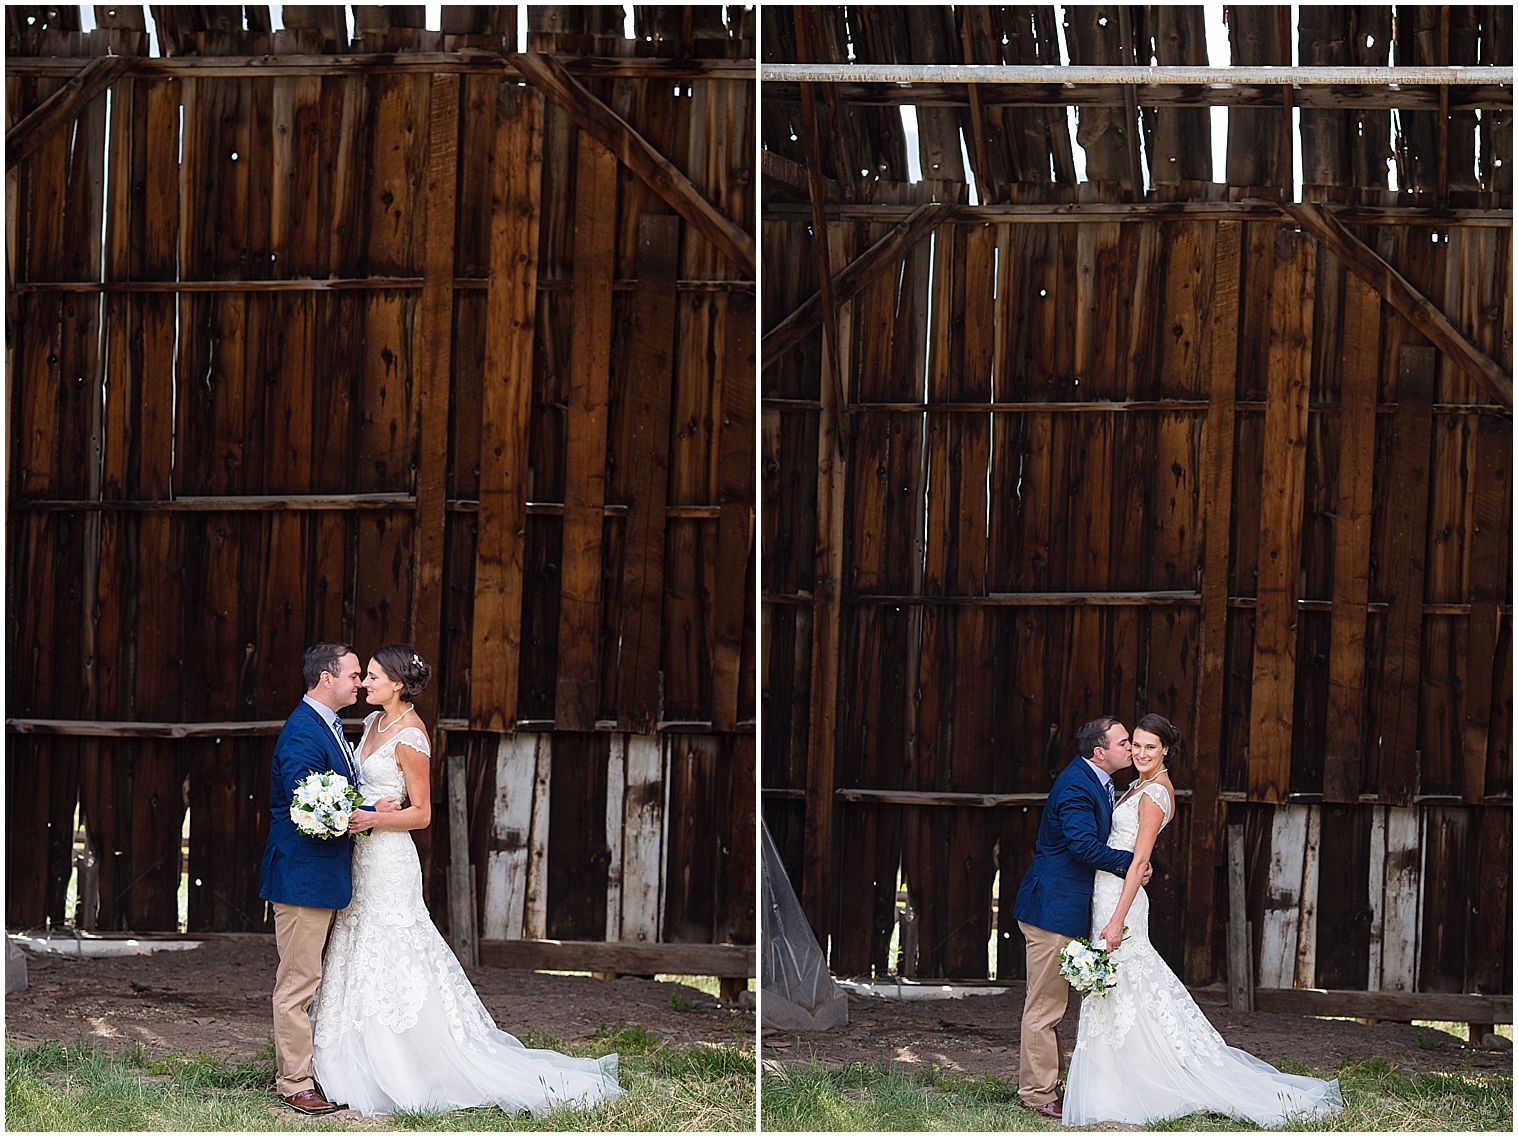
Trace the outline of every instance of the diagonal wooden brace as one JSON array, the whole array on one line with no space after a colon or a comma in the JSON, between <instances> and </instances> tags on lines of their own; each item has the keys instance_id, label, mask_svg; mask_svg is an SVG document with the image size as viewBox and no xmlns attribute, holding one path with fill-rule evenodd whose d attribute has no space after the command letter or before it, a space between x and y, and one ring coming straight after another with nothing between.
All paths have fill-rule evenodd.
<instances>
[{"instance_id":1,"label":"diagonal wooden brace","mask_svg":"<svg viewBox=\"0 0 1518 1137\"><path fill-rule=\"evenodd\" d=\"M101 56L88 63L64 85L56 90L8 131L5 141L7 171L14 168L44 143L54 131L64 124L73 122L95 97L109 86L131 62L128 56Z\"/></svg>"},{"instance_id":2,"label":"diagonal wooden brace","mask_svg":"<svg viewBox=\"0 0 1518 1137\"><path fill-rule=\"evenodd\" d=\"M1476 380L1508 410L1513 406L1512 376L1467 338L1433 301L1422 294L1391 265L1356 237L1321 206L1313 203L1287 203L1282 207L1310 234L1331 251L1352 272L1363 280L1404 317L1431 343Z\"/></svg>"},{"instance_id":3,"label":"diagonal wooden brace","mask_svg":"<svg viewBox=\"0 0 1518 1137\"><path fill-rule=\"evenodd\" d=\"M756 275L755 238L710 202L682 171L650 144L638 132L575 79L560 63L548 56L532 51L507 56L525 80L561 107L582 128L603 145L724 254L750 276Z\"/></svg>"},{"instance_id":4,"label":"diagonal wooden brace","mask_svg":"<svg viewBox=\"0 0 1518 1137\"><path fill-rule=\"evenodd\" d=\"M847 265L833 280L833 301L840 306L857 296L884 267L899 260L920 241L942 225L960 214L959 206L942 203L932 203L921 206ZM812 295L764 335L761 346L762 367L771 367L778 358L797 344L823 321L823 302L820 292Z\"/></svg>"}]
</instances>

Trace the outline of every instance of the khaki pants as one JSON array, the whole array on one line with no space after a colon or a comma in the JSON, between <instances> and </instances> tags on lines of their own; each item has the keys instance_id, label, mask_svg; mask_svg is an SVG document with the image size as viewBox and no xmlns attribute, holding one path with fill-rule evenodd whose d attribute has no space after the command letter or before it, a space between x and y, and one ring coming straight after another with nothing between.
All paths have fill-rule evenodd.
<instances>
[{"instance_id":1,"label":"khaki pants","mask_svg":"<svg viewBox=\"0 0 1518 1137\"><path fill-rule=\"evenodd\" d=\"M1026 994L1021 1024L1019 1090L1021 1101L1033 1107L1057 1099L1061 1059L1056 1028L1064 1016L1071 987L1059 973L1059 954L1072 937L1038 928L1019 920L1018 926L1026 939Z\"/></svg>"},{"instance_id":2,"label":"khaki pants","mask_svg":"<svg viewBox=\"0 0 1518 1137\"><path fill-rule=\"evenodd\" d=\"M322 976L322 956L335 913L335 909L319 908L273 903L278 964L273 994L273 1015L277 1073L276 1087L279 1095L287 1097L315 1087L313 1041L309 1007Z\"/></svg>"}]
</instances>

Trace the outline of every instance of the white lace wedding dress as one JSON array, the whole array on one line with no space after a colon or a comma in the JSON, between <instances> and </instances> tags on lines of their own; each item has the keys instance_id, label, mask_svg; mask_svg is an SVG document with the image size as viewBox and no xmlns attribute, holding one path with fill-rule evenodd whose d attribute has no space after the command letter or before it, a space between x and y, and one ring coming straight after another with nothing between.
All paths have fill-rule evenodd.
<instances>
[{"instance_id":1,"label":"white lace wedding dress","mask_svg":"<svg viewBox=\"0 0 1518 1137\"><path fill-rule=\"evenodd\" d=\"M491 1105L508 1112L543 1113L564 1104L587 1108L620 1095L615 1054L599 1059L578 1059L547 1050L525 1048L514 1036L498 1029L424 906L419 859L410 832L375 829L366 837L354 838L352 903L337 913L324 959L323 978L313 1008L315 1073L327 1097L370 1115L403 1109L428 1112ZM409 726L398 731L361 764L359 788L367 805L385 796L405 800L405 781L394 754L399 742L430 754L424 733ZM377 711L365 721L365 740L374 727Z\"/></svg>"},{"instance_id":2,"label":"white lace wedding dress","mask_svg":"<svg viewBox=\"0 0 1518 1137\"><path fill-rule=\"evenodd\" d=\"M1127 935L1112 957L1118 962L1117 985L1103 994L1086 997L1082 1002L1077 1041L1068 1074L1061 1118L1066 1126L1116 1122L1140 1126L1201 1111L1227 1115L1267 1127L1327 1116L1344 1106L1338 1083L1284 1073L1246 1052L1227 1045L1150 942L1148 931L1149 900L1141 887L1125 920ZM1119 903L1124 879L1098 870L1092 902L1092 940L1106 925ZM1115 808L1107 845L1132 852L1139 829L1139 794L1134 794ZM1141 788L1162 808L1166 825L1173 814L1168 793L1158 784Z\"/></svg>"}]
</instances>

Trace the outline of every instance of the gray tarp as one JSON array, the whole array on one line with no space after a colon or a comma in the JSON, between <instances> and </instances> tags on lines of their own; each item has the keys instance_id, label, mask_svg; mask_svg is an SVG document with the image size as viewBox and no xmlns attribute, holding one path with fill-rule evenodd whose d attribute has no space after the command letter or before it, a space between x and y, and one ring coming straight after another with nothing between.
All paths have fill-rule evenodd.
<instances>
[{"instance_id":1,"label":"gray tarp","mask_svg":"<svg viewBox=\"0 0 1518 1137\"><path fill-rule=\"evenodd\" d=\"M762 845L761 887L763 956L761 963L761 1021L764 1028L786 1031L814 1031L847 1025L847 995L839 988L828 971L825 957L798 901L766 826L761 823Z\"/></svg>"}]
</instances>

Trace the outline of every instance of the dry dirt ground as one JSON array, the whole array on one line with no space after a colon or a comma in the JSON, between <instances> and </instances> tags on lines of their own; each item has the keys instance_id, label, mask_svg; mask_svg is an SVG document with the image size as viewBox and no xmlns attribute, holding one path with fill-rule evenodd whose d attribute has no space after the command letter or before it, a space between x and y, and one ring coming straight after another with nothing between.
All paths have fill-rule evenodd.
<instances>
[{"instance_id":1,"label":"dry dirt ground","mask_svg":"<svg viewBox=\"0 0 1518 1137\"><path fill-rule=\"evenodd\" d=\"M142 956L85 959L48 955L27 955L29 989L5 997L6 1038L24 1046L43 1041L92 1039L109 1048L141 1041L152 1056L199 1052L236 1060L253 1058L272 1033L270 1000L276 962L272 936L207 940L201 948ZM479 995L502 1029L517 1035L541 1031L569 1043L587 1040L601 1027L641 1026L652 1036L669 1043L706 1042L729 1043L754 1036L754 1012L726 1007L712 996L688 986L637 978L606 980L482 967L470 973Z\"/></svg>"},{"instance_id":2,"label":"dry dirt ground","mask_svg":"<svg viewBox=\"0 0 1518 1137\"><path fill-rule=\"evenodd\" d=\"M811 1034L762 1033L761 1056L766 1062L807 1063L835 1066L854 1061L889 1061L909 1070L939 1067L945 1074L974 1073L1016 1078L1018 1067L1018 1033L1023 1000L1022 984L1014 984L1006 993L933 1001L901 1001L872 997L849 996L849 1022L845 1028ZM1472 1070L1513 1075L1513 1051L1472 1048L1463 1039L1444 1032L1390 1022L1374 1024L1267 1013L1232 1012L1221 993L1201 992L1197 998L1211 1022L1229 1043L1275 1064L1288 1059L1327 1070L1347 1061L1378 1056L1403 1069L1427 1072ZM1073 997L1058 1034L1066 1063L1074 1046L1079 1002Z\"/></svg>"}]
</instances>

